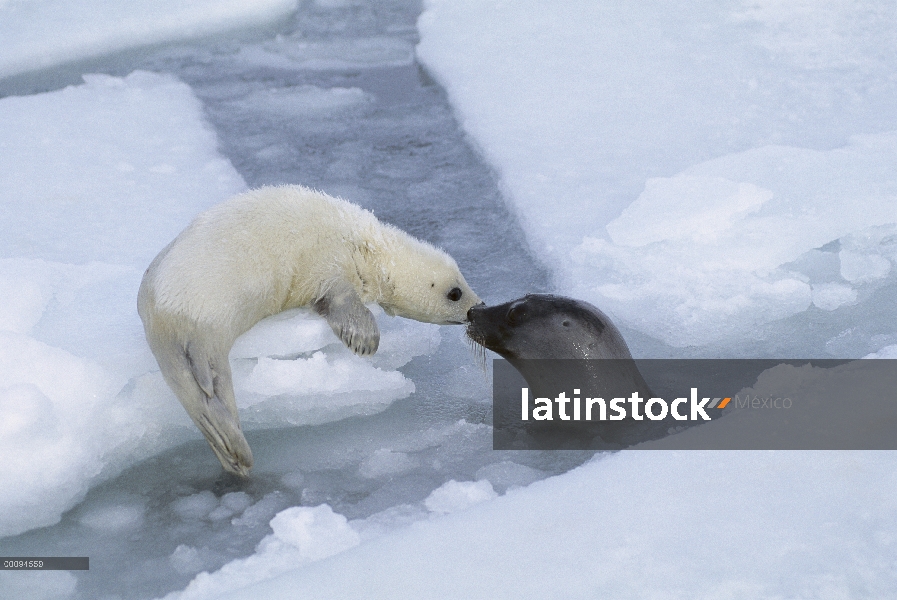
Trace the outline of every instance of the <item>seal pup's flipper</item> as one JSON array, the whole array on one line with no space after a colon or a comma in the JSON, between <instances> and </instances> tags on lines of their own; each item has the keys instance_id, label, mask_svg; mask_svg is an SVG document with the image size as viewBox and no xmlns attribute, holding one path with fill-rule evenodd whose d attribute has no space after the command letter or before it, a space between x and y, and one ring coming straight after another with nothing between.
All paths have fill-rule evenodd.
<instances>
[{"instance_id":1,"label":"seal pup's flipper","mask_svg":"<svg viewBox=\"0 0 897 600\"><path fill-rule=\"evenodd\" d=\"M314 303L314 309L325 318L333 331L341 341L356 354L363 356L375 353L379 345L380 333L374 316L362 301L358 293L350 283L343 281L336 281L323 296Z\"/></svg>"},{"instance_id":2,"label":"seal pup's flipper","mask_svg":"<svg viewBox=\"0 0 897 600\"><path fill-rule=\"evenodd\" d=\"M243 477L247 476L253 464L252 452L241 430L233 388L230 366L226 356L217 360L191 343L183 351L183 358L188 369L180 369L180 376L173 382L172 387L187 410L194 422L203 433L212 449L225 469Z\"/></svg>"}]
</instances>

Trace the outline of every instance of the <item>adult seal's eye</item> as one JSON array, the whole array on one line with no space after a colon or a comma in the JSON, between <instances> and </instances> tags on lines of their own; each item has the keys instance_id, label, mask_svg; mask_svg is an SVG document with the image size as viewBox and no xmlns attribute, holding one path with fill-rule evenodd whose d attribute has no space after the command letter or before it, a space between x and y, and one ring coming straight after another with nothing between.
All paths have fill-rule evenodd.
<instances>
[{"instance_id":1,"label":"adult seal's eye","mask_svg":"<svg viewBox=\"0 0 897 600\"><path fill-rule=\"evenodd\" d=\"M526 315L526 308L524 304L520 303L511 306L507 314L507 321L512 324L520 322Z\"/></svg>"},{"instance_id":2,"label":"adult seal's eye","mask_svg":"<svg viewBox=\"0 0 897 600\"><path fill-rule=\"evenodd\" d=\"M455 287L450 290L447 295L447 298L452 301L456 301L460 300L462 296L462 292L459 288Z\"/></svg>"}]
</instances>

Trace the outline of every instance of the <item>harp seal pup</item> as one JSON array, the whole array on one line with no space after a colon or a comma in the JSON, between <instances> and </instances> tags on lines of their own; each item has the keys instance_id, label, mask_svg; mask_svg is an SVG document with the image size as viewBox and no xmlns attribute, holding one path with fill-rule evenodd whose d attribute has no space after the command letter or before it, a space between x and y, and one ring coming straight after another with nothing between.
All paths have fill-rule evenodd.
<instances>
[{"instance_id":1,"label":"harp seal pup","mask_svg":"<svg viewBox=\"0 0 897 600\"><path fill-rule=\"evenodd\" d=\"M335 334L357 355L372 355L378 348L379 331L373 315L364 303L376 302L389 314L436 324L464 324L469 308L481 303L447 253L375 218L373 214L353 204L301 186L263 187L237 196L198 215L193 222L159 253L145 272L138 294L138 309L149 345L164 377L227 471L246 477L253 463L252 453L240 427L228 356L235 339L262 319L288 309L309 306L326 319Z\"/></svg>"}]
</instances>

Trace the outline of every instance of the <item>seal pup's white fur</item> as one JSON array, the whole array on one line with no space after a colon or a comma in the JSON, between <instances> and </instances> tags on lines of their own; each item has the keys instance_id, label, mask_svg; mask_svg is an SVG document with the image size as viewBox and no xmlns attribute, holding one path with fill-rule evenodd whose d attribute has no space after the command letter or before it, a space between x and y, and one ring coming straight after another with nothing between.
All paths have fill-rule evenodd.
<instances>
[{"instance_id":1,"label":"seal pup's white fur","mask_svg":"<svg viewBox=\"0 0 897 600\"><path fill-rule=\"evenodd\" d=\"M152 261L144 276L138 295L138 308L150 346L166 380L227 470L245 476L253 464L252 455L240 427L228 356L235 339L261 319L290 308L311 306L327 320L336 335L359 356L375 353L380 339L376 321L364 304L375 301L389 314L437 324L466 323L468 309L482 302L468 286L450 255L392 226L380 223L371 213L351 203L299 186L262 187L235 197L198 215L195 220Z\"/></svg>"}]
</instances>

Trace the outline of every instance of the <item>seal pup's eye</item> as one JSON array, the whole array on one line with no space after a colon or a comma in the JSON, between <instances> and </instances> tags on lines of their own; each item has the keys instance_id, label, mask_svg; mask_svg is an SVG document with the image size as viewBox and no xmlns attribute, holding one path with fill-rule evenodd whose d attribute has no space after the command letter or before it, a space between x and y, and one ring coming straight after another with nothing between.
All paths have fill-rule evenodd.
<instances>
[{"instance_id":1,"label":"seal pup's eye","mask_svg":"<svg viewBox=\"0 0 897 600\"><path fill-rule=\"evenodd\" d=\"M566 320L565 319L562 323L562 326L566 327L570 327L570 321Z\"/></svg>"},{"instance_id":2,"label":"seal pup's eye","mask_svg":"<svg viewBox=\"0 0 897 600\"><path fill-rule=\"evenodd\" d=\"M447 295L447 298L452 301L456 301L460 300L462 296L462 292L459 288L455 287L450 290Z\"/></svg>"},{"instance_id":3,"label":"seal pup's eye","mask_svg":"<svg viewBox=\"0 0 897 600\"><path fill-rule=\"evenodd\" d=\"M522 303L516 303L509 308L507 315L507 321L512 324L516 323L523 319L526 315L526 306Z\"/></svg>"}]
</instances>

